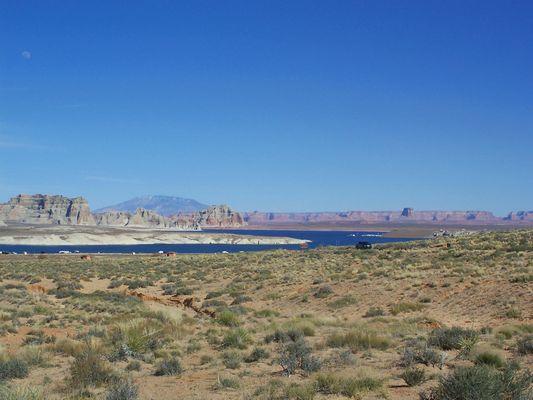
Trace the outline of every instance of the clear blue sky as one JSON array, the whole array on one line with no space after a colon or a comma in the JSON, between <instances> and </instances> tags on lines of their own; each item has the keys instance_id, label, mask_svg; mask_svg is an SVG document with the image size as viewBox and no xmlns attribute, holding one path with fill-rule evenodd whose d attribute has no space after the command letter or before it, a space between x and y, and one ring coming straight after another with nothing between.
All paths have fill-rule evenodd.
<instances>
[{"instance_id":1,"label":"clear blue sky","mask_svg":"<svg viewBox=\"0 0 533 400\"><path fill-rule=\"evenodd\" d=\"M486 209L501 215L510 210L533 209L533 1L520 1L355 1L74 1L70 2L3 0L0 10L0 202L17 193L57 193L86 196L94 208L144 194L167 194L193 198L206 203L226 202L241 210L304 211L398 209L407 205L420 209Z\"/></svg>"}]
</instances>

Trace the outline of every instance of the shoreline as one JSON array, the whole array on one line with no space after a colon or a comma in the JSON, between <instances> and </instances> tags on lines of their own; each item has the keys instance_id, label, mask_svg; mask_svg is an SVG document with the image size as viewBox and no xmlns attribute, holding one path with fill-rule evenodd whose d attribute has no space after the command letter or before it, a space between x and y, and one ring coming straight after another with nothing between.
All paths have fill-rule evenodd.
<instances>
[{"instance_id":1,"label":"shoreline","mask_svg":"<svg viewBox=\"0 0 533 400\"><path fill-rule=\"evenodd\" d=\"M181 231L116 228L102 228L70 226L66 227L49 226L43 227L30 226L26 227L1 227L0 232L0 245L29 246L90 246L95 245L99 246L128 245L177 245L182 244L231 245L299 245L309 241L288 237L281 237L242 235L231 233L211 233L204 231L199 232Z\"/></svg>"}]
</instances>

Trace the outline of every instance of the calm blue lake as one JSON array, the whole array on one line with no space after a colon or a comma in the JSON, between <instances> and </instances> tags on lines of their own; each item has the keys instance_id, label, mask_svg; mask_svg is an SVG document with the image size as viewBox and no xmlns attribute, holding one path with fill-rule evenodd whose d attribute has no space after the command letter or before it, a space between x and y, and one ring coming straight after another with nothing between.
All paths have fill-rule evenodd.
<instances>
[{"instance_id":1,"label":"calm blue lake","mask_svg":"<svg viewBox=\"0 0 533 400\"><path fill-rule=\"evenodd\" d=\"M231 253L243 251L256 251L276 249L299 249L299 245L235 245L201 244L151 244L147 245L102 245L80 246L76 245L66 246L38 246L16 245L0 245L0 251L23 253L23 252L34 253L57 253L63 250L67 250L71 252L90 253L155 253L159 251L182 253L217 253L225 251ZM310 240L309 248L315 248L319 246L351 246L360 241L366 241L372 243L382 243L415 240L411 238L383 238L379 232L337 231L308 231L286 230L209 230L209 232L232 233L246 235L271 236L279 236Z\"/></svg>"}]
</instances>

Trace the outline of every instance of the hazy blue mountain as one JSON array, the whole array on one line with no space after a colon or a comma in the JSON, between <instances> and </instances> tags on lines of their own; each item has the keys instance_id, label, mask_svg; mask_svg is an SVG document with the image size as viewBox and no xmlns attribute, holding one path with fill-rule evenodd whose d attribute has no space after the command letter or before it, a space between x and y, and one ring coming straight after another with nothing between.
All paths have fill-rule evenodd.
<instances>
[{"instance_id":1,"label":"hazy blue mountain","mask_svg":"<svg viewBox=\"0 0 533 400\"><path fill-rule=\"evenodd\" d=\"M112 210L133 212L138 208L142 208L154 211L161 215L167 216L175 214L179 212L192 212L206 209L208 205L203 204L193 199L182 198L180 197L158 195L146 196L138 197L110 206L94 211L98 213Z\"/></svg>"}]
</instances>

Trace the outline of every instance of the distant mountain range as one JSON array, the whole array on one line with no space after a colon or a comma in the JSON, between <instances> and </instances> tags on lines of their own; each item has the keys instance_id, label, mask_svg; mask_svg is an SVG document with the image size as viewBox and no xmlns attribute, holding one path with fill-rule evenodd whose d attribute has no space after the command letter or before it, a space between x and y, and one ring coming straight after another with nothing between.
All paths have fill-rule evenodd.
<instances>
[{"instance_id":1,"label":"distant mountain range","mask_svg":"<svg viewBox=\"0 0 533 400\"><path fill-rule=\"evenodd\" d=\"M136 211L139 208L153 211L161 215L166 216L174 215L182 212L189 213L204 210L208 208L208 205L199 202L193 199L182 198L180 197L157 195L150 196L143 196L134 198L120 203L95 210L95 213L101 213L109 211L124 211L132 213Z\"/></svg>"}]
</instances>

